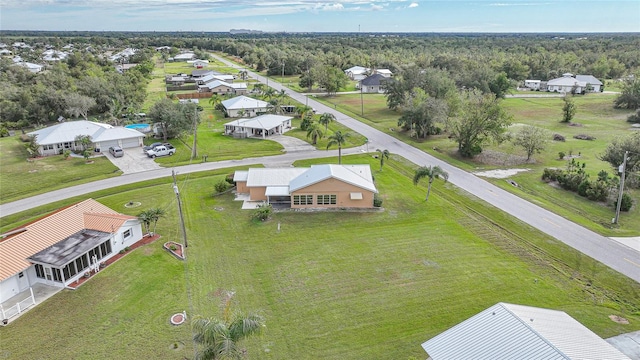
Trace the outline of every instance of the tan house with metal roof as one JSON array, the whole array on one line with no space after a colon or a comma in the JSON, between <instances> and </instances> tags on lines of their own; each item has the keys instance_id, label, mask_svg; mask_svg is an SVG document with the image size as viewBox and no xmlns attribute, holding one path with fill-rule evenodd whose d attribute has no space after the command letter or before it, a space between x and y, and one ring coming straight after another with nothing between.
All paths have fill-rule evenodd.
<instances>
[{"instance_id":1,"label":"tan house with metal roof","mask_svg":"<svg viewBox=\"0 0 640 360\"><path fill-rule=\"evenodd\" d=\"M373 208L373 200L377 190L374 183L369 165L346 165L324 164L322 165L313 165L309 168L251 168L247 171L236 171L234 175L238 194L248 194L247 201L286 204L290 204L291 208Z\"/></svg>"},{"instance_id":2,"label":"tan house with metal roof","mask_svg":"<svg viewBox=\"0 0 640 360\"><path fill-rule=\"evenodd\" d=\"M5 302L18 297L31 298L32 302L26 302L29 306L35 303L32 287L37 284L42 284L63 289L90 271L98 271L100 263L105 261L117 254L123 249L139 241L143 236L140 222L136 217L121 214L92 199L89 199L57 211L47 216L0 235L0 302L0 319L8 319L22 312L20 306L7 308Z\"/></svg>"}]
</instances>

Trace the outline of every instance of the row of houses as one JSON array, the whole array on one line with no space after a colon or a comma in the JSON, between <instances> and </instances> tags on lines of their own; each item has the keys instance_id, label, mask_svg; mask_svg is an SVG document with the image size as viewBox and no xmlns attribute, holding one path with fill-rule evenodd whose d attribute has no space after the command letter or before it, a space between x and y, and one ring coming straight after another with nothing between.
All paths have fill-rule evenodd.
<instances>
[{"instance_id":1,"label":"row of houses","mask_svg":"<svg viewBox=\"0 0 640 360\"><path fill-rule=\"evenodd\" d=\"M603 83L593 76L591 75L574 75L570 73L565 73L562 77L553 79L548 81L534 80L525 80L524 85L525 88L536 91L543 91L563 93L583 94L593 92L601 92L604 90Z\"/></svg>"}]
</instances>

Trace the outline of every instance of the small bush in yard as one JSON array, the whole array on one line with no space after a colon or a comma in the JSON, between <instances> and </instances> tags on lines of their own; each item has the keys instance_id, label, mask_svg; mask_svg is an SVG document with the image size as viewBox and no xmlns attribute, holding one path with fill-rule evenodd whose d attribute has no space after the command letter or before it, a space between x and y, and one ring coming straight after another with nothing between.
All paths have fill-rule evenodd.
<instances>
[{"instance_id":1,"label":"small bush in yard","mask_svg":"<svg viewBox=\"0 0 640 360\"><path fill-rule=\"evenodd\" d=\"M228 184L226 181L218 181L214 186L215 192L217 193L221 193L227 190L229 185Z\"/></svg>"},{"instance_id":2,"label":"small bush in yard","mask_svg":"<svg viewBox=\"0 0 640 360\"><path fill-rule=\"evenodd\" d=\"M234 185L234 174L232 173L233 174L229 174L225 177L225 181L230 184L233 185Z\"/></svg>"},{"instance_id":3,"label":"small bush in yard","mask_svg":"<svg viewBox=\"0 0 640 360\"><path fill-rule=\"evenodd\" d=\"M630 210L633 204L633 202L631 196L626 193L623 193L621 205L620 210L626 212ZM614 204L614 205L617 209L617 199Z\"/></svg>"},{"instance_id":4,"label":"small bush in yard","mask_svg":"<svg viewBox=\"0 0 640 360\"><path fill-rule=\"evenodd\" d=\"M383 199L378 196L378 194L374 194L373 205L375 207L381 207L383 202Z\"/></svg>"},{"instance_id":5,"label":"small bush in yard","mask_svg":"<svg viewBox=\"0 0 640 360\"><path fill-rule=\"evenodd\" d=\"M562 135L558 134L554 134L553 136L553 140L555 141L559 141L563 142L565 141L565 137Z\"/></svg>"},{"instance_id":6,"label":"small bush in yard","mask_svg":"<svg viewBox=\"0 0 640 360\"><path fill-rule=\"evenodd\" d=\"M558 153L558 154L560 160L564 159L565 155L566 155L565 153L561 151L561 152Z\"/></svg>"},{"instance_id":7,"label":"small bush in yard","mask_svg":"<svg viewBox=\"0 0 640 360\"><path fill-rule=\"evenodd\" d=\"M263 205L258 205L258 206L254 211L252 215L253 218L257 220L263 221L267 220L270 216L273 210L272 206L269 204L265 204Z\"/></svg>"},{"instance_id":8,"label":"small bush in yard","mask_svg":"<svg viewBox=\"0 0 640 360\"><path fill-rule=\"evenodd\" d=\"M596 138L592 136L584 134L577 134L579 135L574 135L575 140L576 139L583 140L595 140Z\"/></svg>"}]
</instances>

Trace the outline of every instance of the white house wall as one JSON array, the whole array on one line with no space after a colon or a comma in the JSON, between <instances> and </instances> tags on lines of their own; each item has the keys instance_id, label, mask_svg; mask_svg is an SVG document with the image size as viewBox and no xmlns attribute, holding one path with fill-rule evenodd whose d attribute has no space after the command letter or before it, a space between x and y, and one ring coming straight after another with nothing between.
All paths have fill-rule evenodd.
<instances>
[{"instance_id":1,"label":"white house wall","mask_svg":"<svg viewBox=\"0 0 640 360\"><path fill-rule=\"evenodd\" d=\"M1 282L0 283L0 303L1 303L16 295L20 292L18 284L18 274L10 277Z\"/></svg>"}]
</instances>

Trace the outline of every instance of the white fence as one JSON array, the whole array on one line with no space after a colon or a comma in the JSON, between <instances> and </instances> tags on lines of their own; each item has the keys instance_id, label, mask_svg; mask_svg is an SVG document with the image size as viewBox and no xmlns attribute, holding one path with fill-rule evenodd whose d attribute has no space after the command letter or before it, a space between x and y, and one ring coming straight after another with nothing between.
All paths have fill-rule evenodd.
<instances>
[{"instance_id":1,"label":"white fence","mask_svg":"<svg viewBox=\"0 0 640 360\"><path fill-rule=\"evenodd\" d=\"M5 310L0 305L0 311L2 316L1 319L9 319L20 314L25 311L31 306L35 305L35 298L33 294L33 290L30 288L31 295L28 297L20 301L13 306Z\"/></svg>"}]
</instances>

